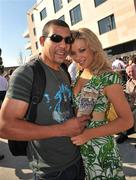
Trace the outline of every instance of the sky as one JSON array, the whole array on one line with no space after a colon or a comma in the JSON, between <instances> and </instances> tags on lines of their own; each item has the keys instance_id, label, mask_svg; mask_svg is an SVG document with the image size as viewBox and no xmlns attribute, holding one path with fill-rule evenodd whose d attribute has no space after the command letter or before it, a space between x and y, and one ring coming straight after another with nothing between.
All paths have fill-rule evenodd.
<instances>
[{"instance_id":1,"label":"sky","mask_svg":"<svg viewBox=\"0 0 136 180\"><path fill-rule=\"evenodd\" d=\"M3 60L3 64L5 67L9 67L18 65L18 61L16 60L20 57L20 53L22 53L22 55L25 59L25 56L29 53L25 50L25 46L27 43L27 38L23 38L23 33L26 32L28 26L27 25L27 18L26 14L29 9L36 3L36 0L0 0L0 47L2 50L2 54L1 56Z\"/></svg>"}]
</instances>

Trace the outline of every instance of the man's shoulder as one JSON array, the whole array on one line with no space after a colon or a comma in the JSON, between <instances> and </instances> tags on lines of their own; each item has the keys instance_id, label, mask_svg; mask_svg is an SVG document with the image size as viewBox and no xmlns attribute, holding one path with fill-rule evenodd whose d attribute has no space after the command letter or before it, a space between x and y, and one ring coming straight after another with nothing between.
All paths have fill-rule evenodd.
<instances>
[{"instance_id":1,"label":"man's shoulder","mask_svg":"<svg viewBox=\"0 0 136 180\"><path fill-rule=\"evenodd\" d=\"M23 65L18 67L17 69L16 67L16 69L13 73L12 75L14 76L17 75L21 75L19 74L23 75L24 73L24 75L31 74L32 70L29 64L27 63Z\"/></svg>"},{"instance_id":2,"label":"man's shoulder","mask_svg":"<svg viewBox=\"0 0 136 180\"><path fill-rule=\"evenodd\" d=\"M26 65L23 65L17 68L12 74L10 78L9 83L8 90L6 96L10 98L22 100L26 102L29 102L32 86L33 80L33 73L31 67L30 67L25 64Z\"/></svg>"},{"instance_id":3,"label":"man's shoulder","mask_svg":"<svg viewBox=\"0 0 136 180\"><path fill-rule=\"evenodd\" d=\"M25 64L17 68L16 69L12 74L9 80L9 85L12 85L12 87L14 83L14 86L22 84L21 85L23 86L27 84L28 83L32 84L33 77L33 73L31 67L30 67Z\"/></svg>"}]
</instances>

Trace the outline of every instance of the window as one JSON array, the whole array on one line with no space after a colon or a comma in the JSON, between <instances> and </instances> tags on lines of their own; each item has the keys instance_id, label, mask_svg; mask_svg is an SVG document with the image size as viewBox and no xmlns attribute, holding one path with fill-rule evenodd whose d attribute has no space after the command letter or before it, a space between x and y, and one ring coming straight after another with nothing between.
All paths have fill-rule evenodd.
<instances>
[{"instance_id":1,"label":"window","mask_svg":"<svg viewBox=\"0 0 136 180\"><path fill-rule=\"evenodd\" d=\"M46 8L44 8L40 13L40 19L43 20L47 15Z\"/></svg>"},{"instance_id":2,"label":"window","mask_svg":"<svg viewBox=\"0 0 136 180\"><path fill-rule=\"evenodd\" d=\"M63 6L62 4L62 0L53 0L54 5L54 9L55 13L60 10Z\"/></svg>"},{"instance_id":3,"label":"window","mask_svg":"<svg viewBox=\"0 0 136 180\"><path fill-rule=\"evenodd\" d=\"M65 21L65 19L64 15L59 18L57 19Z\"/></svg>"},{"instance_id":4,"label":"window","mask_svg":"<svg viewBox=\"0 0 136 180\"><path fill-rule=\"evenodd\" d=\"M102 34L106 32L111 31L111 30L116 28L114 16L113 14L105 18L100 20L99 22L98 20L99 32L101 34Z\"/></svg>"},{"instance_id":5,"label":"window","mask_svg":"<svg viewBox=\"0 0 136 180\"><path fill-rule=\"evenodd\" d=\"M81 9L80 10L80 5L78 5L71 10L70 11L71 25L73 25L77 23L82 20Z\"/></svg>"},{"instance_id":6,"label":"window","mask_svg":"<svg viewBox=\"0 0 136 180\"><path fill-rule=\"evenodd\" d=\"M31 14L31 19L33 23L34 20L34 14Z\"/></svg>"},{"instance_id":7,"label":"window","mask_svg":"<svg viewBox=\"0 0 136 180\"><path fill-rule=\"evenodd\" d=\"M37 29L33 28L33 32L36 37L36 30Z\"/></svg>"},{"instance_id":8,"label":"window","mask_svg":"<svg viewBox=\"0 0 136 180\"><path fill-rule=\"evenodd\" d=\"M133 52L136 51L136 40L134 40L121 44L114 46L106 49L104 50L112 55L116 55L119 54L117 55L121 54L133 51Z\"/></svg>"},{"instance_id":9,"label":"window","mask_svg":"<svg viewBox=\"0 0 136 180\"><path fill-rule=\"evenodd\" d=\"M35 45L36 49L38 49L38 42L36 42Z\"/></svg>"},{"instance_id":10,"label":"window","mask_svg":"<svg viewBox=\"0 0 136 180\"><path fill-rule=\"evenodd\" d=\"M95 6L96 7L100 5L101 4L107 0L94 0Z\"/></svg>"}]
</instances>

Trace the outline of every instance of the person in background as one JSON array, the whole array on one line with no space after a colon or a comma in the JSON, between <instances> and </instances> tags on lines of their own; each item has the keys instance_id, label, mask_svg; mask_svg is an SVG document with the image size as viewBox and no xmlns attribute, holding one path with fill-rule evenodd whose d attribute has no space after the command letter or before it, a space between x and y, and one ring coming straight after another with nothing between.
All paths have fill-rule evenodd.
<instances>
[{"instance_id":1,"label":"person in background","mask_svg":"<svg viewBox=\"0 0 136 180\"><path fill-rule=\"evenodd\" d=\"M8 87L8 82L6 78L1 75L0 76L0 107L5 97L6 92Z\"/></svg>"},{"instance_id":2,"label":"person in background","mask_svg":"<svg viewBox=\"0 0 136 180\"><path fill-rule=\"evenodd\" d=\"M70 82L71 84L71 77L68 71L68 68L71 63L71 58L70 60L69 56L67 56L63 63L59 66L66 72Z\"/></svg>"},{"instance_id":3,"label":"person in background","mask_svg":"<svg viewBox=\"0 0 136 180\"><path fill-rule=\"evenodd\" d=\"M7 91L8 83L6 78L4 77L3 76L4 71L0 71L0 109L2 104L2 103L5 97L6 91ZM4 155L2 154L0 154L0 160L4 159Z\"/></svg>"},{"instance_id":4,"label":"person in background","mask_svg":"<svg viewBox=\"0 0 136 180\"><path fill-rule=\"evenodd\" d=\"M119 57L121 58L117 58L113 61L112 66L113 71L117 72L120 76L122 80L122 85L124 86L126 83L127 79L126 70L125 71L126 66L127 66L123 60L123 58Z\"/></svg>"},{"instance_id":5,"label":"person in background","mask_svg":"<svg viewBox=\"0 0 136 180\"><path fill-rule=\"evenodd\" d=\"M136 64L132 64L126 68L126 72L129 78L127 82L126 81L125 91L124 89L125 93L125 94L130 105L131 109L133 113L134 121L134 126L126 131L122 132L118 135L117 140L116 138L117 143L121 144L122 143L128 139L128 135L132 134L136 132Z\"/></svg>"},{"instance_id":6,"label":"person in background","mask_svg":"<svg viewBox=\"0 0 136 180\"><path fill-rule=\"evenodd\" d=\"M42 35L40 38L40 42L42 49L39 60L46 74L46 86L42 101L38 104L36 122L32 123L25 120L25 115L29 106L29 104L31 93L33 77L31 66L25 65L21 66L14 71L9 82L9 87L0 112L0 137L13 140L18 140L22 141L25 140L29 141L27 151L27 155L31 169L33 170L33 179L36 180L44 179L53 180L84 180L84 170L79 148L71 143L70 137L80 134L84 129L89 116L83 116L79 118L75 117L74 116L71 100L72 96L71 87L67 75L60 67L68 55L73 39L68 24L61 20L53 19L45 24L42 31Z\"/></svg>"},{"instance_id":7,"label":"person in background","mask_svg":"<svg viewBox=\"0 0 136 180\"><path fill-rule=\"evenodd\" d=\"M13 69L9 69L8 71L4 76L7 80L8 82L14 70Z\"/></svg>"},{"instance_id":8,"label":"person in background","mask_svg":"<svg viewBox=\"0 0 136 180\"><path fill-rule=\"evenodd\" d=\"M132 58L132 65L136 64L136 55L133 55Z\"/></svg>"},{"instance_id":9,"label":"person in background","mask_svg":"<svg viewBox=\"0 0 136 180\"><path fill-rule=\"evenodd\" d=\"M132 59L129 59L127 66L128 66L132 65L133 61Z\"/></svg>"},{"instance_id":10,"label":"person in background","mask_svg":"<svg viewBox=\"0 0 136 180\"><path fill-rule=\"evenodd\" d=\"M86 174L86 180L99 179L116 179L124 180L125 178L122 169L122 163L120 157L118 148L115 139L113 135L122 131L122 130L126 130L133 126L133 117L128 103L124 95L120 77L119 77L118 73L114 72L108 63L107 57L98 38L90 29L86 28L81 28L78 30L72 31L72 35L74 39L74 43L72 45L70 54L71 58L83 68L83 71L75 85L73 89L74 96L73 99L77 116L80 116L84 114L90 115L90 120L86 128L80 135L74 136L71 139L74 145L80 146L82 157L83 157ZM110 104L111 102L115 109L117 114L117 118L113 121L110 122L106 117L106 112Z\"/></svg>"},{"instance_id":11,"label":"person in background","mask_svg":"<svg viewBox=\"0 0 136 180\"><path fill-rule=\"evenodd\" d=\"M113 61L112 65L112 69L115 71L120 71L124 69L125 69L126 65L123 61L124 60L120 57L121 58L117 58Z\"/></svg>"},{"instance_id":12,"label":"person in background","mask_svg":"<svg viewBox=\"0 0 136 180\"><path fill-rule=\"evenodd\" d=\"M69 65L68 70L69 73L71 78L71 84L72 86L75 82L77 76L78 68L76 62L72 61L73 62Z\"/></svg>"}]
</instances>

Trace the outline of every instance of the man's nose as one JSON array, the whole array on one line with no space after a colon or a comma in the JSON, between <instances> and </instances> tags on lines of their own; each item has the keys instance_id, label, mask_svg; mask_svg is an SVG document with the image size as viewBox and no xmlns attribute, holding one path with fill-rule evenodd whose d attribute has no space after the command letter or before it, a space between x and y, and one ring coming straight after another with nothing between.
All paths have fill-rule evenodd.
<instances>
[{"instance_id":1,"label":"man's nose","mask_svg":"<svg viewBox=\"0 0 136 180\"><path fill-rule=\"evenodd\" d=\"M63 40L59 43L61 45L59 46L65 47L67 45L65 41L65 39L61 39Z\"/></svg>"}]
</instances>

